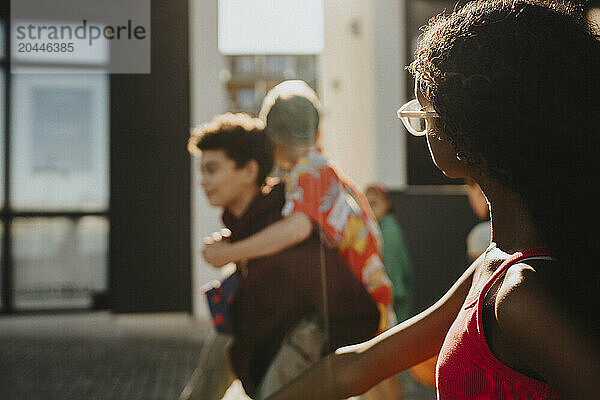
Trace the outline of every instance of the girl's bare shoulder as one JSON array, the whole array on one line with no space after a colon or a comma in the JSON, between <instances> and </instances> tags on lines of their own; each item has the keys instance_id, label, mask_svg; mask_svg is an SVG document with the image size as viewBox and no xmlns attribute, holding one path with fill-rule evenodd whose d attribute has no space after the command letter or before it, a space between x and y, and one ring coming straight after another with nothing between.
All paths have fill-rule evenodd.
<instances>
[{"instance_id":1,"label":"girl's bare shoulder","mask_svg":"<svg viewBox=\"0 0 600 400\"><path fill-rule=\"evenodd\" d=\"M572 312L564 303L565 293L560 292L559 273L560 266L556 261L542 260L531 260L510 267L500 287L495 300L495 316L502 335L510 345L512 349L523 361L561 393L576 395L588 394L591 390L589 378L600 379L600 345L597 334L587 329L581 313Z\"/></svg>"}]
</instances>

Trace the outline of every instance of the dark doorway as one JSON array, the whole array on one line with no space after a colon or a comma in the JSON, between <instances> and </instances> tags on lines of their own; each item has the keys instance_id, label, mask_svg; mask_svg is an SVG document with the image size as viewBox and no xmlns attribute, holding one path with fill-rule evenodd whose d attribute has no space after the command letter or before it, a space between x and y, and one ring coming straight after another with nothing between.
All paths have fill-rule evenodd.
<instances>
[{"instance_id":1,"label":"dark doorway","mask_svg":"<svg viewBox=\"0 0 600 400\"><path fill-rule=\"evenodd\" d=\"M111 177L110 283L112 308L115 313L170 311L191 311L190 210L190 160L186 148L190 124L189 95L188 0L152 0L151 37L151 74L112 75L110 87L111 97Z\"/></svg>"}]
</instances>

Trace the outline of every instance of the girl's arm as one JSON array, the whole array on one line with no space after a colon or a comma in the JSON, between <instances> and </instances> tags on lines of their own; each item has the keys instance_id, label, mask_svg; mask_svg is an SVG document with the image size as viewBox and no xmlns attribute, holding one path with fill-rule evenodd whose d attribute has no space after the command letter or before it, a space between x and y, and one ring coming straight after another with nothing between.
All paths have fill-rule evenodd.
<instances>
[{"instance_id":1,"label":"girl's arm","mask_svg":"<svg viewBox=\"0 0 600 400\"><path fill-rule=\"evenodd\" d=\"M446 334L464 302L470 287L476 264L473 264L440 300L423 312L366 342L338 349L335 353L326 357L294 381L268 399L270 400L303 399L342 399L363 393L380 381L431 357L439 352Z\"/></svg>"}]
</instances>

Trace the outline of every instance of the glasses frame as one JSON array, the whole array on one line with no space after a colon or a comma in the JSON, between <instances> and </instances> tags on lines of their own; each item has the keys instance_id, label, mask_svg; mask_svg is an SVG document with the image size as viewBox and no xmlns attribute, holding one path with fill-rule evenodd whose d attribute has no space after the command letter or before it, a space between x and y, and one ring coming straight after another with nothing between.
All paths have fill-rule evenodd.
<instances>
[{"instance_id":1,"label":"glasses frame","mask_svg":"<svg viewBox=\"0 0 600 400\"><path fill-rule=\"evenodd\" d=\"M420 104L417 99L413 99L408 102L398 109L397 114L398 118L401 120L408 132L415 136L422 136L426 135L428 128L428 123L427 118L438 118L440 117L438 113L434 111L416 111L412 110L408 111L406 109L416 104L420 107ZM416 130L412 127L408 121L408 118L423 118L425 121L425 130L422 132Z\"/></svg>"}]
</instances>

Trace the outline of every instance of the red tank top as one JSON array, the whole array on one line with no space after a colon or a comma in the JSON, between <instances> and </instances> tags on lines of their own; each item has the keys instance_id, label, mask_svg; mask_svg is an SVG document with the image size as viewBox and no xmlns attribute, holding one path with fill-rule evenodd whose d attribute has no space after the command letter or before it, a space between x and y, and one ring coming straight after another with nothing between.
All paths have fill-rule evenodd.
<instances>
[{"instance_id":1,"label":"red tank top","mask_svg":"<svg viewBox=\"0 0 600 400\"><path fill-rule=\"evenodd\" d=\"M482 324L482 309L485 295L494 282L504 274L512 264L530 258L549 258L549 250L544 247L534 247L517 252L504 261L480 290L472 288L456 319L448 331L439 355L436 370L437 391L439 400L507 399L511 400L552 399L559 399L557 393L546 383L527 376L506 366L495 357L487 345Z\"/></svg>"}]
</instances>

